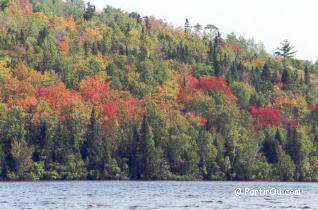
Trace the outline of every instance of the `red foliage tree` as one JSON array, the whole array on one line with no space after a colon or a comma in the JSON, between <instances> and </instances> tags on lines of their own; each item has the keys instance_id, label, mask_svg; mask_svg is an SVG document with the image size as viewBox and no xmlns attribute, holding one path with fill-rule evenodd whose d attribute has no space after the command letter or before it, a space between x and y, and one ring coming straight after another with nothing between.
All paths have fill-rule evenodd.
<instances>
[{"instance_id":1,"label":"red foliage tree","mask_svg":"<svg viewBox=\"0 0 318 210\"><path fill-rule=\"evenodd\" d=\"M82 101L81 102L81 97L75 92L77 91L67 89L63 83L59 83L52 86L46 87L38 87L37 90L37 97L43 99L50 107L53 111L54 110L61 118L65 113L66 115L73 106L78 106Z\"/></svg>"},{"instance_id":2,"label":"red foliage tree","mask_svg":"<svg viewBox=\"0 0 318 210\"><path fill-rule=\"evenodd\" d=\"M36 98L32 96L29 96L24 99L22 99L18 100L18 105L22 107L24 110L28 110L31 107L36 106L38 102Z\"/></svg>"},{"instance_id":3,"label":"red foliage tree","mask_svg":"<svg viewBox=\"0 0 318 210\"><path fill-rule=\"evenodd\" d=\"M88 77L82 81L80 85L80 92L85 101L89 101L93 103L94 105L98 105L103 104L104 101L109 97L110 87L108 82L99 77Z\"/></svg>"},{"instance_id":4,"label":"red foliage tree","mask_svg":"<svg viewBox=\"0 0 318 210\"><path fill-rule=\"evenodd\" d=\"M111 102L105 105L104 106L104 113L109 119L116 118L117 118L118 115L117 114L118 107L119 103L116 101L112 102Z\"/></svg>"},{"instance_id":5,"label":"red foliage tree","mask_svg":"<svg viewBox=\"0 0 318 210\"><path fill-rule=\"evenodd\" d=\"M139 109L141 108L140 105L141 101L131 96L130 96L124 101L123 106L123 108L126 112L128 114L127 119L129 120L136 119L140 113L141 110Z\"/></svg>"},{"instance_id":6,"label":"red foliage tree","mask_svg":"<svg viewBox=\"0 0 318 210\"><path fill-rule=\"evenodd\" d=\"M284 124L293 128L298 128L298 125L296 121L294 120L289 119L285 118L283 118L283 122Z\"/></svg>"},{"instance_id":7,"label":"red foliage tree","mask_svg":"<svg viewBox=\"0 0 318 210\"><path fill-rule=\"evenodd\" d=\"M64 40L60 40L62 41L58 41L58 46L60 51L66 53L68 53L69 49L70 48L68 43Z\"/></svg>"},{"instance_id":8,"label":"red foliage tree","mask_svg":"<svg viewBox=\"0 0 318 210\"><path fill-rule=\"evenodd\" d=\"M240 53L242 50L240 46L236 44L231 44L230 47L235 53Z\"/></svg>"},{"instance_id":9,"label":"red foliage tree","mask_svg":"<svg viewBox=\"0 0 318 210\"><path fill-rule=\"evenodd\" d=\"M186 100L189 93L194 89L199 90L206 92L220 91L221 92L225 95L227 99L230 104L235 104L236 99L226 81L225 81L224 77L216 77L204 78L199 80L191 76L186 76L183 80L181 84L181 88L179 93L178 96L178 100L182 101Z\"/></svg>"},{"instance_id":10,"label":"red foliage tree","mask_svg":"<svg viewBox=\"0 0 318 210\"><path fill-rule=\"evenodd\" d=\"M209 92L212 91L219 91L223 92L225 96L226 96L230 103L235 103L235 97L232 92L230 88L224 78L225 77L214 77L210 78L206 78L199 80L200 81L196 84L195 88L205 91Z\"/></svg>"},{"instance_id":11,"label":"red foliage tree","mask_svg":"<svg viewBox=\"0 0 318 210\"><path fill-rule=\"evenodd\" d=\"M265 108L253 106L249 106L249 111L253 117L257 119L261 126L266 127L264 128L271 127L279 127L283 121L283 119L280 115L278 111L278 110L275 109L270 107L269 108Z\"/></svg>"},{"instance_id":12,"label":"red foliage tree","mask_svg":"<svg viewBox=\"0 0 318 210\"><path fill-rule=\"evenodd\" d=\"M19 0L19 3L22 10L23 15L26 17L28 17L32 12L32 7L28 5L27 6L26 0Z\"/></svg>"},{"instance_id":13,"label":"red foliage tree","mask_svg":"<svg viewBox=\"0 0 318 210\"><path fill-rule=\"evenodd\" d=\"M177 97L179 99L177 100L183 101L187 99L187 94L196 87L197 83L198 83L198 79L195 78L195 77L188 75L182 78L181 84L181 88L179 93Z\"/></svg>"},{"instance_id":14,"label":"red foliage tree","mask_svg":"<svg viewBox=\"0 0 318 210\"><path fill-rule=\"evenodd\" d=\"M309 104L308 107L309 110L312 111L316 109L316 106L313 104Z\"/></svg>"},{"instance_id":15,"label":"red foliage tree","mask_svg":"<svg viewBox=\"0 0 318 210\"><path fill-rule=\"evenodd\" d=\"M282 117L277 109L270 107L265 108L253 106L250 106L249 108L249 112L250 112L252 116L258 120L259 124L265 128L272 127L278 127L284 124L288 125L294 128L296 128L298 127L297 123L293 120L292 120L285 118Z\"/></svg>"}]
</instances>

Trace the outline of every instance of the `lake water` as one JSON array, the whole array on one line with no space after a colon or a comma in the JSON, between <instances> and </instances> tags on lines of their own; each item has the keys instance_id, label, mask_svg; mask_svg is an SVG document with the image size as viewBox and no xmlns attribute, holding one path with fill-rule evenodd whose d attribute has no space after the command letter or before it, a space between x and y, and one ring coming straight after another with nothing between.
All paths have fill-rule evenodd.
<instances>
[{"instance_id":1,"label":"lake water","mask_svg":"<svg viewBox=\"0 0 318 210\"><path fill-rule=\"evenodd\" d=\"M0 182L0 209L93 209L284 209L288 208L301 209L318 209L318 183L288 183L254 182L186 182L164 181L145 182L137 181L105 181L100 182L88 181L75 181L73 182ZM273 195L279 193L276 190L300 190L300 195L290 195L291 191L287 194ZM268 190L272 193L266 195L255 192L259 189ZM241 196L234 196L237 188L242 189L237 191L242 193Z\"/></svg>"}]
</instances>

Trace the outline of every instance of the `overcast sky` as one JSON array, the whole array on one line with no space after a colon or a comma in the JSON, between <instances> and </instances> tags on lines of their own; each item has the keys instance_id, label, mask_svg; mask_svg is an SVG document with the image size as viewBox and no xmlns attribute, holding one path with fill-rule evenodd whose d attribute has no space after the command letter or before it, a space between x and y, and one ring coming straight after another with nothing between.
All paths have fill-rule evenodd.
<instances>
[{"instance_id":1,"label":"overcast sky","mask_svg":"<svg viewBox=\"0 0 318 210\"><path fill-rule=\"evenodd\" d=\"M284 39L288 39L298 50L297 57L314 61L318 59L318 0L90 0L91 3L96 5L99 10L103 8L107 5L130 12L135 11L139 13L143 16L154 16L158 18L163 19L176 26L183 26L186 17L190 20L191 25L198 23L205 25L209 23L216 25L220 29L223 36L231 32L263 42L268 52L273 53L277 47Z\"/></svg>"}]
</instances>

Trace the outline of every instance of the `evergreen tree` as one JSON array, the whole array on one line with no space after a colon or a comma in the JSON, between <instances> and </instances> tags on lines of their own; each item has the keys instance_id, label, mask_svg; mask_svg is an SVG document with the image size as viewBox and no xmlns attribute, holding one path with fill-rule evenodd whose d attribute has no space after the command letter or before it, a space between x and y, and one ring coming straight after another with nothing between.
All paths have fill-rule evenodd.
<instances>
[{"instance_id":1,"label":"evergreen tree","mask_svg":"<svg viewBox=\"0 0 318 210\"><path fill-rule=\"evenodd\" d=\"M291 84L292 80L290 73L286 68L283 72L282 76L281 81L284 85L288 85Z\"/></svg>"},{"instance_id":2,"label":"evergreen tree","mask_svg":"<svg viewBox=\"0 0 318 210\"><path fill-rule=\"evenodd\" d=\"M87 6L85 9L84 18L86 20L90 20L93 16L96 10L96 9L95 5L93 5L89 2L88 1Z\"/></svg>"},{"instance_id":3,"label":"evergreen tree","mask_svg":"<svg viewBox=\"0 0 318 210\"><path fill-rule=\"evenodd\" d=\"M213 52L214 52L213 48L213 44L212 40L209 40L208 47L209 51L208 52L208 60L209 62L213 62Z\"/></svg>"},{"instance_id":4,"label":"evergreen tree","mask_svg":"<svg viewBox=\"0 0 318 210\"><path fill-rule=\"evenodd\" d=\"M92 53L93 55L97 55L98 53L98 48L96 42L93 42L92 47Z\"/></svg>"},{"instance_id":5,"label":"evergreen tree","mask_svg":"<svg viewBox=\"0 0 318 210\"><path fill-rule=\"evenodd\" d=\"M189 34L191 32L190 23L188 19L185 20L184 30L185 34Z\"/></svg>"},{"instance_id":6,"label":"evergreen tree","mask_svg":"<svg viewBox=\"0 0 318 210\"><path fill-rule=\"evenodd\" d=\"M137 126L135 125L133 129L132 134L130 141L129 162L128 161L129 171L129 175L130 179L135 180L140 179L140 170L141 170L140 166L141 162L139 164L138 159L138 155L142 155L137 153L138 151L139 153L138 145L139 147L139 139Z\"/></svg>"},{"instance_id":7,"label":"evergreen tree","mask_svg":"<svg viewBox=\"0 0 318 210\"><path fill-rule=\"evenodd\" d=\"M287 135L286 139L285 148L286 152L291 156L291 158L295 160L297 156L297 144L296 133L296 129L289 126L287 131Z\"/></svg>"},{"instance_id":8,"label":"evergreen tree","mask_svg":"<svg viewBox=\"0 0 318 210\"><path fill-rule=\"evenodd\" d=\"M276 163L278 160L278 155L277 150L278 144L277 142L272 140L272 139L267 132L266 134L266 138L264 142L263 143L263 151L268 162L271 163Z\"/></svg>"},{"instance_id":9,"label":"evergreen tree","mask_svg":"<svg viewBox=\"0 0 318 210\"><path fill-rule=\"evenodd\" d=\"M284 144L283 143L283 139L279 129L277 129L275 135L275 143L279 144L280 145Z\"/></svg>"},{"instance_id":10,"label":"evergreen tree","mask_svg":"<svg viewBox=\"0 0 318 210\"><path fill-rule=\"evenodd\" d=\"M151 25L150 20L148 16L146 16L144 17L145 25L148 33L151 29ZM147 33L144 34L147 35Z\"/></svg>"},{"instance_id":11,"label":"evergreen tree","mask_svg":"<svg viewBox=\"0 0 318 210\"><path fill-rule=\"evenodd\" d=\"M262 79L266 81L271 81L271 79L272 79L270 70L267 64L264 64L261 76Z\"/></svg>"},{"instance_id":12,"label":"evergreen tree","mask_svg":"<svg viewBox=\"0 0 318 210\"><path fill-rule=\"evenodd\" d=\"M237 67L237 64L234 62L233 62L230 68L230 72L232 79L236 81L239 80L239 75Z\"/></svg>"},{"instance_id":13,"label":"evergreen tree","mask_svg":"<svg viewBox=\"0 0 318 210\"><path fill-rule=\"evenodd\" d=\"M150 179L156 179L159 177L160 165L158 153L156 148L155 145L153 132L151 126L149 125L147 117L145 116L141 127L139 136L140 140L139 151L138 157L139 155L139 164L142 164L141 170L141 179L149 180Z\"/></svg>"},{"instance_id":14,"label":"evergreen tree","mask_svg":"<svg viewBox=\"0 0 318 210\"><path fill-rule=\"evenodd\" d=\"M308 68L308 66L306 66L304 70L304 81L306 85L310 86L311 82L310 81L310 74Z\"/></svg>"},{"instance_id":15,"label":"evergreen tree","mask_svg":"<svg viewBox=\"0 0 318 210\"><path fill-rule=\"evenodd\" d=\"M102 166L102 148L102 140L100 135L99 126L97 120L96 112L95 108L93 108L91 114L90 122L86 135L86 141L83 147L82 153L84 160L86 160L87 165L87 169L89 173L89 177L92 178L101 178Z\"/></svg>"},{"instance_id":16,"label":"evergreen tree","mask_svg":"<svg viewBox=\"0 0 318 210\"><path fill-rule=\"evenodd\" d=\"M220 62L218 58L219 48L219 47L221 40L221 34L218 32L216 36L214 37L213 46L213 61L215 76L220 76L222 75L222 71Z\"/></svg>"},{"instance_id":17,"label":"evergreen tree","mask_svg":"<svg viewBox=\"0 0 318 210\"><path fill-rule=\"evenodd\" d=\"M57 126L56 129L55 134L53 138L52 155L52 161L58 163L66 163L67 161L67 155L68 145L69 147L67 140L67 134L65 129L61 122L59 121Z\"/></svg>"},{"instance_id":18,"label":"evergreen tree","mask_svg":"<svg viewBox=\"0 0 318 210\"><path fill-rule=\"evenodd\" d=\"M294 57L297 51L293 51L294 47L293 45L292 47L288 40L284 40L281 44L281 47L276 49L279 50L275 52L276 55L281 56L285 58L290 58Z\"/></svg>"}]
</instances>

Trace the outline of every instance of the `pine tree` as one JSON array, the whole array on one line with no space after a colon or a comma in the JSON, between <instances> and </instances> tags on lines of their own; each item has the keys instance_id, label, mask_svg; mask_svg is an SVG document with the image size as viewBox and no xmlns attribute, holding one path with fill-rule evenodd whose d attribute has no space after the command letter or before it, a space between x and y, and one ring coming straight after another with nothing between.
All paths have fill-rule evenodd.
<instances>
[{"instance_id":1,"label":"pine tree","mask_svg":"<svg viewBox=\"0 0 318 210\"><path fill-rule=\"evenodd\" d=\"M269 68L267 64L264 64L261 76L262 80L268 81L272 81L271 80L272 76L271 78L271 73Z\"/></svg>"},{"instance_id":2,"label":"pine tree","mask_svg":"<svg viewBox=\"0 0 318 210\"><path fill-rule=\"evenodd\" d=\"M90 20L92 18L96 11L96 9L95 5L93 5L89 2L88 1L87 6L85 9L84 18L86 20Z\"/></svg>"},{"instance_id":3,"label":"pine tree","mask_svg":"<svg viewBox=\"0 0 318 210\"><path fill-rule=\"evenodd\" d=\"M304 81L306 85L310 86L311 82L310 81L310 74L308 68L308 66L306 66L304 70Z\"/></svg>"},{"instance_id":4,"label":"pine tree","mask_svg":"<svg viewBox=\"0 0 318 210\"><path fill-rule=\"evenodd\" d=\"M66 163L67 161L68 149L67 134L65 129L61 122L58 122L57 128L56 129L55 134L53 138L52 153L52 162L61 163Z\"/></svg>"},{"instance_id":5,"label":"pine tree","mask_svg":"<svg viewBox=\"0 0 318 210\"><path fill-rule=\"evenodd\" d=\"M294 47L293 45L292 47L288 40L284 40L281 44L281 47L276 49L279 50L275 52L276 55L281 56L285 58L290 58L294 57L297 51L293 51Z\"/></svg>"},{"instance_id":6,"label":"pine tree","mask_svg":"<svg viewBox=\"0 0 318 210\"><path fill-rule=\"evenodd\" d=\"M44 119L45 120L41 120L40 125L38 140L39 140L38 145L39 146L36 151L35 153L34 151L33 157L36 157L34 156L39 155L38 160L43 160L44 158L44 164L45 168L48 168L48 164L52 161L52 155L51 153L53 144L52 140L49 135L49 128L48 121Z\"/></svg>"},{"instance_id":7,"label":"pine tree","mask_svg":"<svg viewBox=\"0 0 318 210\"><path fill-rule=\"evenodd\" d=\"M236 63L234 62L233 62L230 69L230 73L231 75L233 80L237 81L239 79L239 75Z\"/></svg>"},{"instance_id":8,"label":"pine tree","mask_svg":"<svg viewBox=\"0 0 318 210\"><path fill-rule=\"evenodd\" d=\"M88 161L87 162L87 167L89 174L90 178L100 178L102 169L102 156L103 154L102 141L97 121L96 111L94 107L91 114L90 123L87 131L86 138L86 142L85 142L82 154L84 155L84 160Z\"/></svg>"},{"instance_id":9,"label":"pine tree","mask_svg":"<svg viewBox=\"0 0 318 210\"><path fill-rule=\"evenodd\" d=\"M216 36L214 37L213 44L213 58L214 72L215 76L220 76L222 75L222 71L220 61L218 60L219 46L219 45L221 41L221 34L218 32Z\"/></svg>"},{"instance_id":10,"label":"pine tree","mask_svg":"<svg viewBox=\"0 0 318 210\"><path fill-rule=\"evenodd\" d=\"M140 140L140 153L138 154L139 158L138 160L140 165L142 163L142 167L141 178L147 180L154 179L158 178L159 174L160 168L158 153L155 147L154 137L153 132L151 127L148 123L147 117L144 117L139 136Z\"/></svg>"},{"instance_id":11,"label":"pine tree","mask_svg":"<svg viewBox=\"0 0 318 210\"><path fill-rule=\"evenodd\" d=\"M92 47L92 53L93 55L97 55L98 53L98 48L96 42L93 42Z\"/></svg>"},{"instance_id":12,"label":"pine tree","mask_svg":"<svg viewBox=\"0 0 318 210\"><path fill-rule=\"evenodd\" d=\"M266 158L269 163L276 163L278 160L278 156L277 149L278 143L274 141L273 140L269 135L270 134L266 133L266 138L264 142L263 143L263 151Z\"/></svg>"},{"instance_id":13,"label":"pine tree","mask_svg":"<svg viewBox=\"0 0 318 210\"><path fill-rule=\"evenodd\" d=\"M129 160L128 164L129 170L129 175L130 179L135 180L140 179L140 164L138 161L138 156L137 152L138 152L139 141L138 130L136 124L133 129L131 138L130 142L129 155Z\"/></svg>"},{"instance_id":14,"label":"pine tree","mask_svg":"<svg viewBox=\"0 0 318 210\"><path fill-rule=\"evenodd\" d=\"M289 126L287 132L286 142L285 147L286 152L291 156L291 158L295 160L297 155L297 144L296 133L296 129Z\"/></svg>"},{"instance_id":15,"label":"pine tree","mask_svg":"<svg viewBox=\"0 0 318 210\"><path fill-rule=\"evenodd\" d=\"M144 18L145 24L147 31L148 33L151 28L151 25L150 20L148 16L145 16ZM146 32L145 35L147 34Z\"/></svg>"},{"instance_id":16,"label":"pine tree","mask_svg":"<svg viewBox=\"0 0 318 210\"><path fill-rule=\"evenodd\" d=\"M213 51L214 53L213 48L213 44L212 40L210 40L208 46L209 51L208 52L208 58L209 62L213 62Z\"/></svg>"},{"instance_id":17,"label":"pine tree","mask_svg":"<svg viewBox=\"0 0 318 210\"><path fill-rule=\"evenodd\" d=\"M185 34L189 34L191 32L190 23L188 19L185 20L184 30Z\"/></svg>"},{"instance_id":18,"label":"pine tree","mask_svg":"<svg viewBox=\"0 0 318 210\"><path fill-rule=\"evenodd\" d=\"M291 76L288 70L286 68L283 72L282 76L281 81L284 85L289 85L291 82Z\"/></svg>"},{"instance_id":19,"label":"pine tree","mask_svg":"<svg viewBox=\"0 0 318 210\"><path fill-rule=\"evenodd\" d=\"M279 129L277 129L275 135L275 142L279 144L280 145L284 144L283 143L283 139Z\"/></svg>"}]
</instances>

